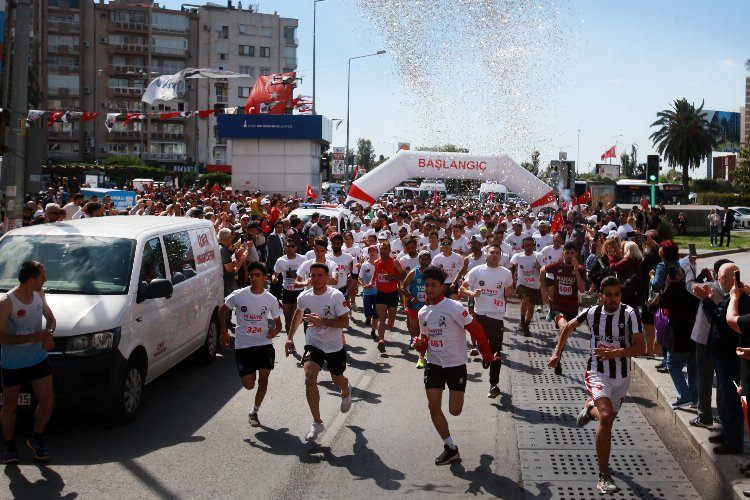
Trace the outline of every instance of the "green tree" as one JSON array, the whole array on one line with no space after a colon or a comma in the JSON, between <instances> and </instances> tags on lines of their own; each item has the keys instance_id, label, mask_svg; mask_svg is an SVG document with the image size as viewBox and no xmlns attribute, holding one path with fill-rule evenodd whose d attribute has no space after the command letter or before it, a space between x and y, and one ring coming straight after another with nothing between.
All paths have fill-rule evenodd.
<instances>
[{"instance_id":1,"label":"green tree","mask_svg":"<svg viewBox=\"0 0 750 500\"><path fill-rule=\"evenodd\" d=\"M104 159L101 163L107 166L132 166L139 167L137 166L145 167L147 166L141 159L136 157L123 155L112 155Z\"/></svg>"},{"instance_id":2,"label":"green tree","mask_svg":"<svg viewBox=\"0 0 750 500\"><path fill-rule=\"evenodd\" d=\"M750 145L746 145L741 150L739 154L737 167L731 175L731 179L732 183L739 193L750 193Z\"/></svg>"},{"instance_id":3,"label":"green tree","mask_svg":"<svg viewBox=\"0 0 750 500\"><path fill-rule=\"evenodd\" d=\"M657 113L658 118L650 127L659 127L650 137L656 150L667 162L671 168L682 168L682 178L684 203L689 204L689 169L696 169L704 159L709 159L717 143L718 131L703 115L703 102L698 108L684 98L674 101L670 108Z\"/></svg>"},{"instance_id":4,"label":"green tree","mask_svg":"<svg viewBox=\"0 0 750 500\"><path fill-rule=\"evenodd\" d=\"M521 162L521 166L530 172L535 176L539 177L539 160L540 152L535 150L531 154L531 162Z\"/></svg>"},{"instance_id":5,"label":"green tree","mask_svg":"<svg viewBox=\"0 0 750 500\"><path fill-rule=\"evenodd\" d=\"M748 59L745 63L745 67L748 72L750 72L750 59Z\"/></svg>"},{"instance_id":6,"label":"green tree","mask_svg":"<svg viewBox=\"0 0 750 500\"><path fill-rule=\"evenodd\" d=\"M639 176L638 155L638 148L636 144L632 144L630 153L624 151L621 155L621 175L626 178L636 178ZM640 172L641 175L646 172Z\"/></svg>"},{"instance_id":7,"label":"green tree","mask_svg":"<svg viewBox=\"0 0 750 500\"><path fill-rule=\"evenodd\" d=\"M357 145L356 164L367 172L374 167L375 161L375 153L370 139L361 138L357 140Z\"/></svg>"},{"instance_id":8,"label":"green tree","mask_svg":"<svg viewBox=\"0 0 750 500\"><path fill-rule=\"evenodd\" d=\"M378 158L375 161L373 165L373 167L376 167L380 165L389 159L389 157L386 157L382 154L380 154Z\"/></svg>"}]
</instances>

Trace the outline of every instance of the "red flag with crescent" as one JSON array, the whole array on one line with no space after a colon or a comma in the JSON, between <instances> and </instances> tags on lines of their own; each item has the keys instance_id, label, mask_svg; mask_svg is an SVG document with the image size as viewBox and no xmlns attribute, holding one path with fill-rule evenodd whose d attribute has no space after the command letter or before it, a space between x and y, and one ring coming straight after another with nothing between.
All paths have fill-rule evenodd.
<instances>
[{"instance_id":1,"label":"red flag with crescent","mask_svg":"<svg viewBox=\"0 0 750 500\"><path fill-rule=\"evenodd\" d=\"M312 186L308 184L306 188L305 195L308 198L316 199L317 195L314 190Z\"/></svg>"},{"instance_id":2,"label":"red flag with crescent","mask_svg":"<svg viewBox=\"0 0 750 500\"><path fill-rule=\"evenodd\" d=\"M267 114L280 115L285 113L296 105L300 104L298 99L293 105L292 100L292 92L296 85L296 72L287 72L268 75L258 77L246 102L246 112L250 114Z\"/></svg>"}]
</instances>

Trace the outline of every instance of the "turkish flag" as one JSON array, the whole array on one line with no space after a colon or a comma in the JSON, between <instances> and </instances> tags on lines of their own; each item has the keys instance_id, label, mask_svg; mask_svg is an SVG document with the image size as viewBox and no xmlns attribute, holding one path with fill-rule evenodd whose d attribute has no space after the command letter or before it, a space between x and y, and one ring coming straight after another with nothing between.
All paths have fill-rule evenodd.
<instances>
[{"instance_id":1,"label":"turkish flag","mask_svg":"<svg viewBox=\"0 0 750 500\"><path fill-rule=\"evenodd\" d=\"M551 226L551 231L553 234L558 232L561 231L564 225L563 223L563 219L562 212L558 212L553 219Z\"/></svg>"},{"instance_id":2,"label":"turkish flag","mask_svg":"<svg viewBox=\"0 0 750 500\"><path fill-rule=\"evenodd\" d=\"M80 120L83 122L87 122L92 120L98 116L100 114L97 112L83 112L81 115Z\"/></svg>"},{"instance_id":3,"label":"turkish flag","mask_svg":"<svg viewBox=\"0 0 750 500\"><path fill-rule=\"evenodd\" d=\"M197 111L199 118L206 118L216 113L216 109L209 109L207 110L201 110Z\"/></svg>"},{"instance_id":4,"label":"turkish flag","mask_svg":"<svg viewBox=\"0 0 750 500\"><path fill-rule=\"evenodd\" d=\"M356 180L358 173L358 165L355 165L352 176L352 180Z\"/></svg>"},{"instance_id":5,"label":"turkish flag","mask_svg":"<svg viewBox=\"0 0 750 500\"><path fill-rule=\"evenodd\" d=\"M123 126L127 125L136 119L140 119L139 120L143 118L143 115L140 113L126 113L126 118L123 124Z\"/></svg>"},{"instance_id":6,"label":"turkish flag","mask_svg":"<svg viewBox=\"0 0 750 500\"><path fill-rule=\"evenodd\" d=\"M212 187L209 193L211 195L209 196L214 196L218 193L219 194L221 193L221 189L219 185L216 182Z\"/></svg>"},{"instance_id":7,"label":"turkish flag","mask_svg":"<svg viewBox=\"0 0 750 500\"><path fill-rule=\"evenodd\" d=\"M292 109L294 105L298 105L299 101L292 103L292 92L296 85L296 72L290 72L286 73L278 73L265 76L259 76L256 81L246 103L246 112L250 114L267 114L280 115L286 113L288 109Z\"/></svg>"},{"instance_id":8,"label":"turkish flag","mask_svg":"<svg viewBox=\"0 0 750 500\"><path fill-rule=\"evenodd\" d=\"M601 160L604 160L608 158L616 158L616 144L609 149L601 156Z\"/></svg>"},{"instance_id":9,"label":"turkish flag","mask_svg":"<svg viewBox=\"0 0 750 500\"><path fill-rule=\"evenodd\" d=\"M318 197L317 196L314 190L311 185L307 185L305 193L305 196L308 198L316 199Z\"/></svg>"},{"instance_id":10,"label":"turkish flag","mask_svg":"<svg viewBox=\"0 0 750 500\"><path fill-rule=\"evenodd\" d=\"M166 112L168 113L164 113L160 114L160 119L165 120L175 117L179 116L182 114L179 112Z\"/></svg>"},{"instance_id":11,"label":"turkish flag","mask_svg":"<svg viewBox=\"0 0 750 500\"><path fill-rule=\"evenodd\" d=\"M581 195L577 198L577 204L590 204L592 200L592 194L590 190L587 190L586 192Z\"/></svg>"},{"instance_id":12,"label":"turkish flag","mask_svg":"<svg viewBox=\"0 0 750 500\"><path fill-rule=\"evenodd\" d=\"M66 112L50 112L50 115L48 125L49 126L51 127L54 122L62 118L65 113Z\"/></svg>"}]
</instances>

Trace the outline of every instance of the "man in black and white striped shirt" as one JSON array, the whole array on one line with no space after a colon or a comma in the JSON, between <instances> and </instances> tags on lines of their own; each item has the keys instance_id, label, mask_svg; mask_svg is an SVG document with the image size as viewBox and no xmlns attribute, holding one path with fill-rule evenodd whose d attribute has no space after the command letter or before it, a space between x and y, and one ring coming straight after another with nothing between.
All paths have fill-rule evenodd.
<instances>
[{"instance_id":1,"label":"man in black and white striped shirt","mask_svg":"<svg viewBox=\"0 0 750 500\"><path fill-rule=\"evenodd\" d=\"M600 303L582 312L562 329L555 351L549 360L549 366L554 368L558 363L564 347L572 331L580 325L587 324L591 333L590 354L585 375L586 386L590 396L578 417L578 425L582 427L593 419L598 420L598 428L596 434L596 449L600 472L597 488L601 493L613 493L619 490L612 480L609 467L612 425L630 384L631 362L630 357L644 354L645 346L641 321L636 311L628 305L621 303L621 288L617 277L611 276L601 281L599 299Z\"/></svg>"}]
</instances>

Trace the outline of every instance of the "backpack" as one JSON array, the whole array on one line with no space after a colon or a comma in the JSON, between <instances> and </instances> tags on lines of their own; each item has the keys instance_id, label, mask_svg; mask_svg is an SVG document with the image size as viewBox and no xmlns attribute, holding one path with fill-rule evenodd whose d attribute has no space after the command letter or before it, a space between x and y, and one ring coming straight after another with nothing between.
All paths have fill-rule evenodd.
<instances>
[{"instance_id":1,"label":"backpack","mask_svg":"<svg viewBox=\"0 0 750 500\"><path fill-rule=\"evenodd\" d=\"M642 282L642 267L639 263L635 263L631 269L629 275L624 278L620 278L622 298L623 302L632 306L640 304L642 300L641 296L643 291Z\"/></svg>"}]
</instances>

